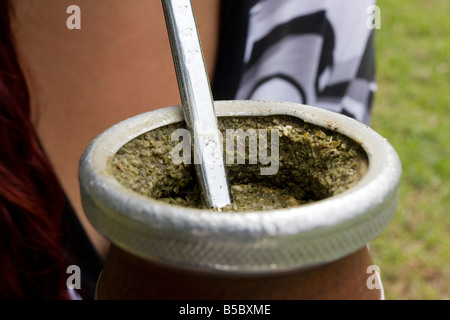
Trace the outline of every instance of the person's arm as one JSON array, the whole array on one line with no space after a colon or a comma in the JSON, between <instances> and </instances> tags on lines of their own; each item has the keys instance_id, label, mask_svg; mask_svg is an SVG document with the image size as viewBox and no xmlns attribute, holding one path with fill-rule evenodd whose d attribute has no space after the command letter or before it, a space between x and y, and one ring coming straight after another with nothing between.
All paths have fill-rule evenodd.
<instances>
[{"instance_id":1,"label":"person's arm","mask_svg":"<svg viewBox=\"0 0 450 320\"><path fill-rule=\"evenodd\" d=\"M72 13L67 13L67 8L75 2L66 0L47 0L37 1L19 0L14 2L15 13L13 25L21 63L30 90L32 114L39 138L77 214L99 252L106 254L107 244L85 218L81 205L77 173L80 156L89 143L100 133L110 126L131 116L159 108L177 104L180 100L162 7L160 1L86 0L75 1L81 12L80 29L68 29L67 20L72 18ZM208 69L213 73L217 44L219 1L193 1Z\"/></svg>"}]
</instances>

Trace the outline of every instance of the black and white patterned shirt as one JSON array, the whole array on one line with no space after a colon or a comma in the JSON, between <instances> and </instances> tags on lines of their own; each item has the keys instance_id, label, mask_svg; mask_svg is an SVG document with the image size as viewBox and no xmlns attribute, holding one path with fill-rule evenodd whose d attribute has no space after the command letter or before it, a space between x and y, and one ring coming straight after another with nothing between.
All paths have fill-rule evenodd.
<instances>
[{"instance_id":1,"label":"black and white patterned shirt","mask_svg":"<svg viewBox=\"0 0 450 320\"><path fill-rule=\"evenodd\" d=\"M369 124L373 94L376 89L374 63L373 30L368 22L371 18L370 9L377 0L223 0L221 30L218 63L213 84L213 95L216 100L233 99L277 100L294 102L312 105L348 115L364 123Z\"/></svg>"}]
</instances>

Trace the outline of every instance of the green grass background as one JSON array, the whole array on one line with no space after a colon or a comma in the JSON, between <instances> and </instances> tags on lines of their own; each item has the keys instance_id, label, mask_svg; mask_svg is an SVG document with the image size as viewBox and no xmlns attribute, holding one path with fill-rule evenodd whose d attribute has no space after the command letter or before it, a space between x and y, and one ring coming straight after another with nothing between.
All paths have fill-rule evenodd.
<instances>
[{"instance_id":1,"label":"green grass background","mask_svg":"<svg viewBox=\"0 0 450 320\"><path fill-rule=\"evenodd\" d=\"M390 300L405 299L450 299L450 143L450 86L450 0L378 0L377 4L381 10L381 29L376 30L377 70L378 90L375 97L371 127L389 140L400 156L403 168L398 209L392 222L370 246L374 263L380 267L386 298Z\"/></svg>"}]
</instances>

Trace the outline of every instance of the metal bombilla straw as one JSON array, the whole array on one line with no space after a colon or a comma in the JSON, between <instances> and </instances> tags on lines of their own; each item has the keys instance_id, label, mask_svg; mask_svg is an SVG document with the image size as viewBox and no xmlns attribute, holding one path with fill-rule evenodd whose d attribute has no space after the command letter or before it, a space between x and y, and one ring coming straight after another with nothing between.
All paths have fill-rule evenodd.
<instances>
[{"instance_id":1,"label":"metal bombilla straw","mask_svg":"<svg viewBox=\"0 0 450 320\"><path fill-rule=\"evenodd\" d=\"M199 37L191 0L162 0L163 9L175 67L177 78L186 124L193 140L193 151L194 165L206 204L210 207L219 209L232 203L232 197L224 159L221 133L218 129L218 123L214 108L214 104Z\"/></svg>"}]
</instances>

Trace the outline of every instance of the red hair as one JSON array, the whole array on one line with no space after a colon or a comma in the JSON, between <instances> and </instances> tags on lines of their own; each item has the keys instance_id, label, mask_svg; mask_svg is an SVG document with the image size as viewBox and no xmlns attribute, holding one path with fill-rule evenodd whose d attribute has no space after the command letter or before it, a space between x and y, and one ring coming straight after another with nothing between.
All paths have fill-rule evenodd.
<instances>
[{"instance_id":1,"label":"red hair","mask_svg":"<svg viewBox=\"0 0 450 320\"><path fill-rule=\"evenodd\" d=\"M0 170L0 299L67 299L66 273L62 240L62 215L64 195L56 176L38 141L30 119L29 95L24 76L20 68L14 45L14 40L10 24L12 9L8 0L0 0Z\"/></svg>"}]
</instances>

